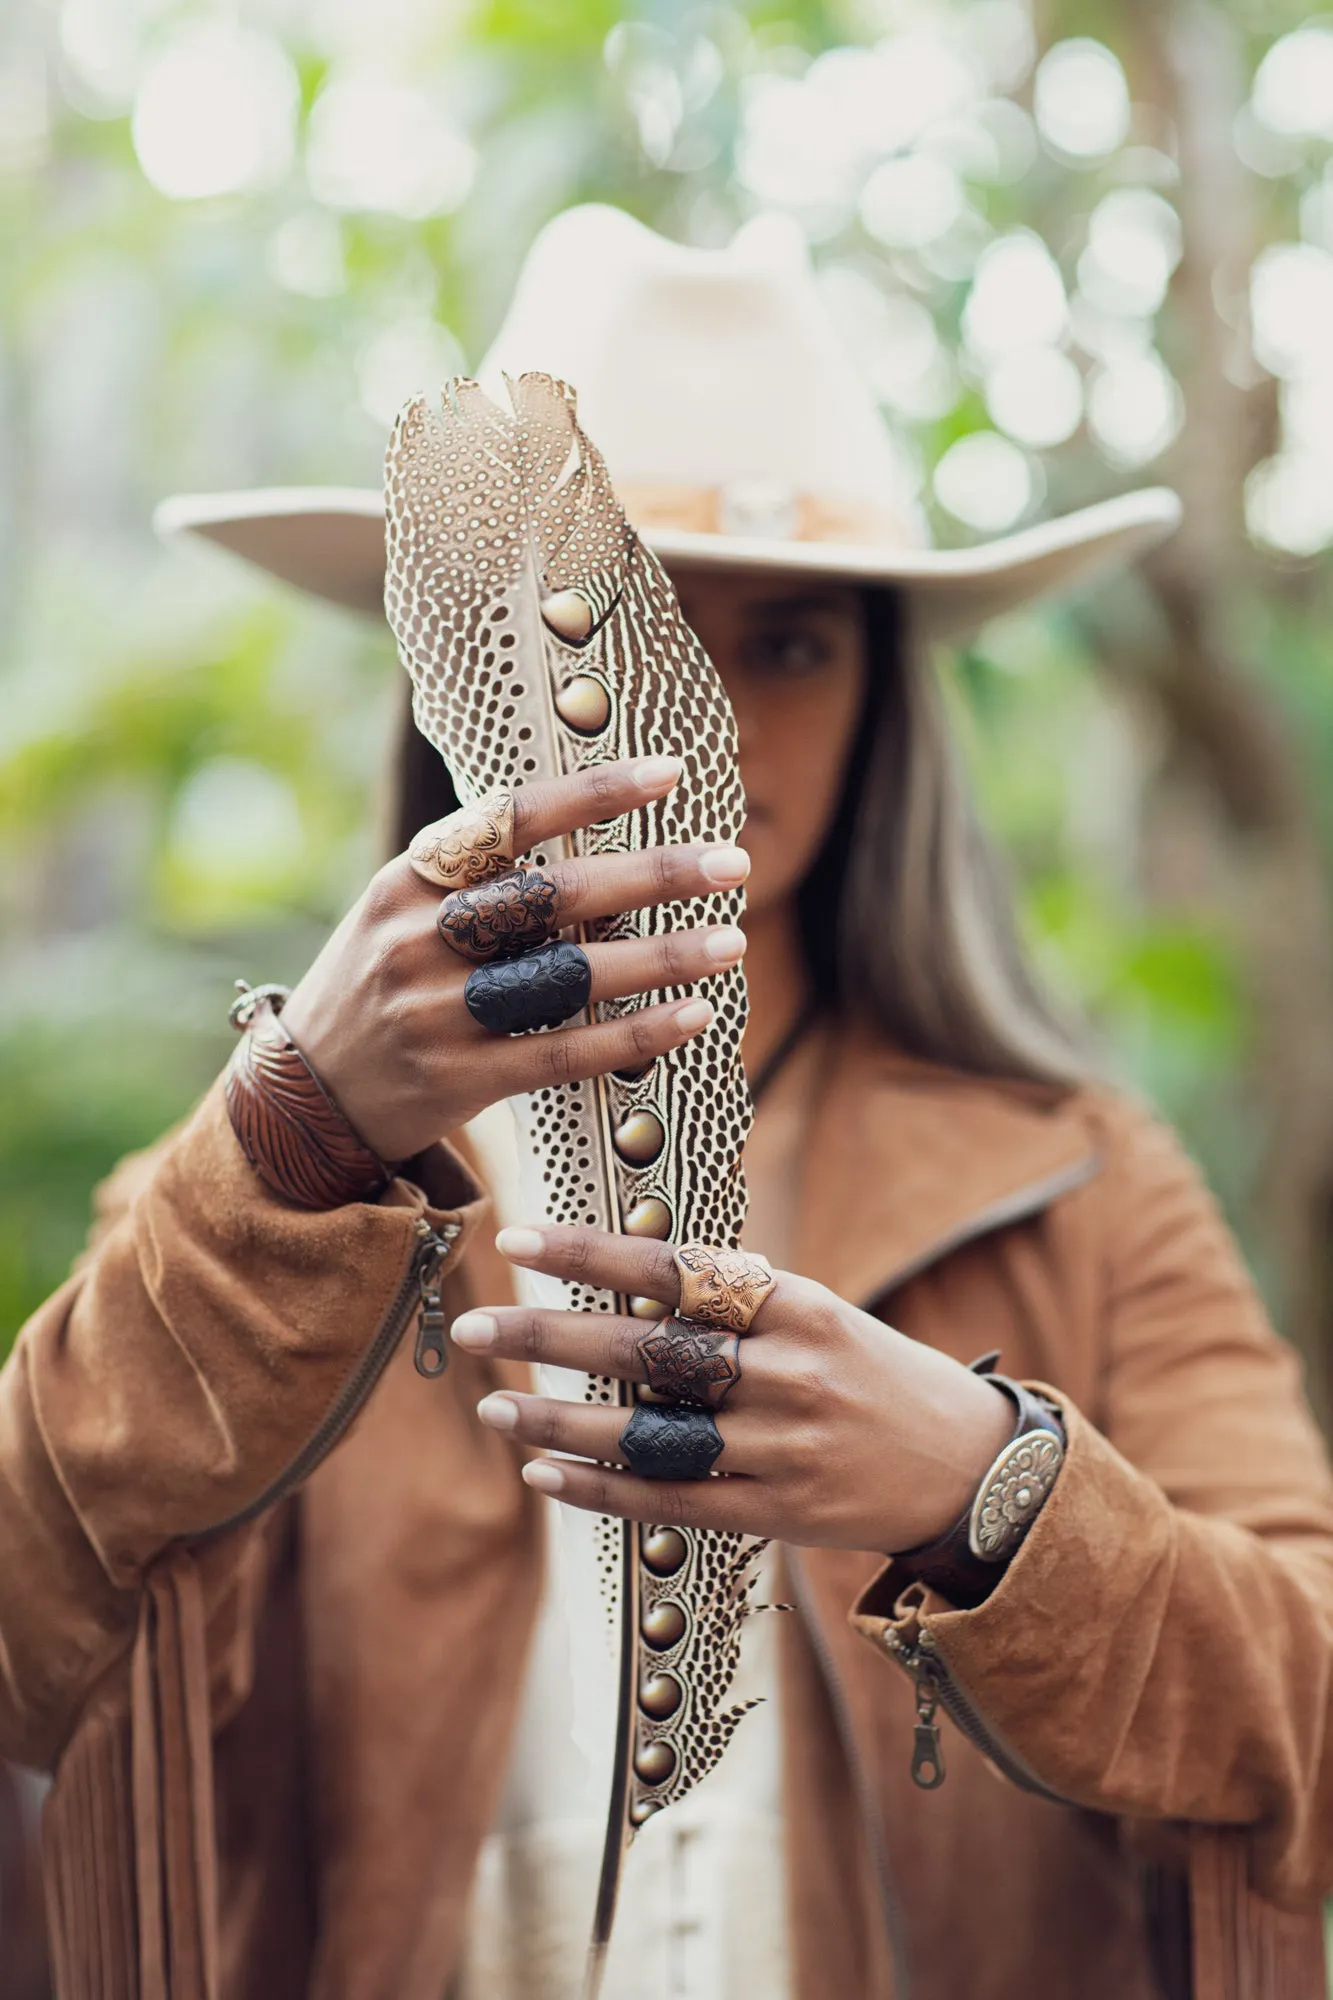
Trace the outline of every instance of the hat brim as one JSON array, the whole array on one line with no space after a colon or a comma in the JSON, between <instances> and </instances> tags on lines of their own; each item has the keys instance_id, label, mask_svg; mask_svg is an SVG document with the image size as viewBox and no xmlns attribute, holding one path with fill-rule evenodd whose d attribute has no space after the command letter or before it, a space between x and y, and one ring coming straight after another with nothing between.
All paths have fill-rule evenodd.
<instances>
[{"instance_id":1,"label":"hat brim","mask_svg":"<svg viewBox=\"0 0 1333 2000\"><path fill-rule=\"evenodd\" d=\"M665 564L755 573L776 572L833 580L898 586L912 599L922 630L933 639L957 638L1021 604L1089 583L1100 574L1133 561L1171 534L1180 521L1181 503L1171 490L1159 487L1136 491L971 548L954 550L896 549L646 529L643 538ZM160 504L153 521L163 537L187 534L207 539L302 590L363 613L382 614L384 567L383 496L369 488L307 487L177 496Z\"/></svg>"}]
</instances>

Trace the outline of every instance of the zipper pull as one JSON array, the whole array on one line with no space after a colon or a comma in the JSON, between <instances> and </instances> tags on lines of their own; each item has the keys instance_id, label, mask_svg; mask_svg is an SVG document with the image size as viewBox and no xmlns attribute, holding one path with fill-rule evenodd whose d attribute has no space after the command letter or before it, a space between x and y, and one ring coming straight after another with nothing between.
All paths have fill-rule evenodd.
<instances>
[{"instance_id":1,"label":"zipper pull","mask_svg":"<svg viewBox=\"0 0 1333 2000\"><path fill-rule=\"evenodd\" d=\"M921 1790L937 1789L944 1781L946 1775L939 1730L934 1720L939 1700L938 1688L933 1674L927 1668L919 1667L915 1676L917 1721L914 1731L914 1746L910 1772L913 1783Z\"/></svg>"},{"instance_id":2,"label":"zipper pull","mask_svg":"<svg viewBox=\"0 0 1333 2000\"><path fill-rule=\"evenodd\" d=\"M414 1363L418 1373L428 1379L437 1378L447 1367L446 1325L441 1296L441 1270L459 1230L458 1224L449 1224L440 1232L427 1231L418 1255L417 1276L419 1298Z\"/></svg>"}]
</instances>

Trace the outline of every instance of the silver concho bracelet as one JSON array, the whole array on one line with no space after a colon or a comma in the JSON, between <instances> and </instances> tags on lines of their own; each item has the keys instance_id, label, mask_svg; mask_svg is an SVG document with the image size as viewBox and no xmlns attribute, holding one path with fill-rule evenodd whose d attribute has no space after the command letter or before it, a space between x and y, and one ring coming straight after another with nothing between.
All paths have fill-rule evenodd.
<instances>
[{"instance_id":1,"label":"silver concho bracelet","mask_svg":"<svg viewBox=\"0 0 1333 2000\"><path fill-rule=\"evenodd\" d=\"M1015 1431L983 1477L971 1505L945 1534L930 1544L894 1555L895 1566L903 1579L923 1582L962 1609L974 1608L985 1600L1001 1579L1055 1485L1066 1452L1063 1422L1055 1406L1010 1378L993 1373L996 1357L993 1353L972 1364L973 1372L983 1375L1015 1403Z\"/></svg>"}]
</instances>

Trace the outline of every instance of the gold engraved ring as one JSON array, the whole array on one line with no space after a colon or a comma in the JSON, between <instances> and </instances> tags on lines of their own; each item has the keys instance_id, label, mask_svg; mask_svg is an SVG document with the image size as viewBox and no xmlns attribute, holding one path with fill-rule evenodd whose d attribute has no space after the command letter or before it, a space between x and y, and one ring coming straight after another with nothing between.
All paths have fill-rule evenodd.
<instances>
[{"instance_id":1,"label":"gold engraved ring","mask_svg":"<svg viewBox=\"0 0 1333 2000\"><path fill-rule=\"evenodd\" d=\"M697 1243L680 1246L673 1253L680 1281L679 1317L702 1326L728 1330L739 1335L747 1333L754 1318L776 1282L766 1259L737 1249L718 1248Z\"/></svg>"},{"instance_id":2,"label":"gold engraved ring","mask_svg":"<svg viewBox=\"0 0 1333 2000\"><path fill-rule=\"evenodd\" d=\"M514 864L514 830L515 808L513 791L501 788L485 794L473 804L462 807L419 831L408 848L408 859L415 873L433 887L451 890L470 888L510 871Z\"/></svg>"}]
</instances>

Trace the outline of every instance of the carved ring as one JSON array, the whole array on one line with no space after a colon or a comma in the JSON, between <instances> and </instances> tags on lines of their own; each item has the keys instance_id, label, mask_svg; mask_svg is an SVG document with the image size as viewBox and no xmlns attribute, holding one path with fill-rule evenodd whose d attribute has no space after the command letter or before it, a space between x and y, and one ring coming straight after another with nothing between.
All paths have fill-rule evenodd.
<instances>
[{"instance_id":1,"label":"carved ring","mask_svg":"<svg viewBox=\"0 0 1333 2000\"><path fill-rule=\"evenodd\" d=\"M428 884L448 890L467 889L514 869L514 793L501 787L419 830L407 850L411 868Z\"/></svg>"},{"instance_id":2,"label":"carved ring","mask_svg":"<svg viewBox=\"0 0 1333 2000\"><path fill-rule=\"evenodd\" d=\"M766 1260L750 1253L698 1244L679 1246L673 1254L680 1280L679 1316L703 1326L745 1334L776 1281Z\"/></svg>"},{"instance_id":3,"label":"carved ring","mask_svg":"<svg viewBox=\"0 0 1333 2000\"><path fill-rule=\"evenodd\" d=\"M739 1335L729 1330L708 1328L673 1317L647 1328L635 1341L635 1350L652 1391L674 1402L718 1410L740 1377Z\"/></svg>"},{"instance_id":4,"label":"carved ring","mask_svg":"<svg viewBox=\"0 0 1333 2000\"><path fill-rule=\"evenodd\" d=\"M642 1478L665 1480L699 1480L707 1477L725 1445L711 1412L670 1404L640 1404L634 1411L619 1440L619 1450L632 1471Z\"/></svg>"},{"instance_id":5,"label":"carved ring","mask_svg":"<svg viewBox=\"0 0 1333 2000\"><path fill-rule=\"evenodd\" d=\"M576 944L559 939L515 959L476 966L465 983L464 999L469 1011L481 1026L496 1034L527 1032L559 1026L586 1008L591 990L591 968L585 952Z\"/></svg>"},{"instance_id":6,"label":"carved ring","mask_svg":"<svg viewBox=\"0 0 1333 2000\"><path fill-rule=\"evenodd\" d=\"M555 882L537 869L520 869L468 889L457 890L442 900L436 924L447 945L474 964L518 957L548 942L558 928L557 908L558 892Z\"/></svg>"}]
</instances>

